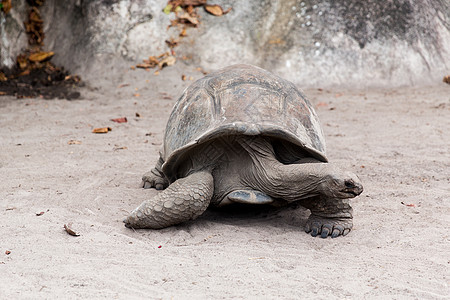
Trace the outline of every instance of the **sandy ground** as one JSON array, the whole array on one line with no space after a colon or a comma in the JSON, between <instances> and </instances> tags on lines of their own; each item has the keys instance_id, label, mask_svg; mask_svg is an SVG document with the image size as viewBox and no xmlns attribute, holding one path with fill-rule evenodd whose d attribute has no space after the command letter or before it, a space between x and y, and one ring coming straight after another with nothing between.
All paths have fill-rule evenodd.
<instances>
[{"instance_id":1,"label":"sandy ground","mask_svg":"<svg viewBox=\"0 0 450 300\"><path fill-rule=\"evenodd\" d=\"M0 299L28 298L187 299L253 299L272 298L293 299L306 298L339 299L348 298L449 299L450 245L449 241L450 155L450 86L443 84L432 87L369 90L309 89L304 91L316 106L325 132L330 160L348 168L359 175L365 186L365 192L354 200L354 229L348 236L335 239L313 238L302 231L309 212L303 209L252 212L209 211L193 222L161 230L131 230L123 227L122 218L145 199L156 194L155 190L139 189L140 176L154 165L162 139L165 124L177 96L189 82L181 81L180 70L173 68L157 76L140 70L113 83L102 82L103 89L86 88L82 91L83 99L77 101L0 98ZM92 134L92 128L106 126L113 128L108 134ZM63 225L70 223L80 236L71 236L64 231ZM117 124L109 119L127 116L129 123ZM68 144L71 139L80 143ZM202 76L192 71L195 78Z\"/></svg>"}]
</instances>

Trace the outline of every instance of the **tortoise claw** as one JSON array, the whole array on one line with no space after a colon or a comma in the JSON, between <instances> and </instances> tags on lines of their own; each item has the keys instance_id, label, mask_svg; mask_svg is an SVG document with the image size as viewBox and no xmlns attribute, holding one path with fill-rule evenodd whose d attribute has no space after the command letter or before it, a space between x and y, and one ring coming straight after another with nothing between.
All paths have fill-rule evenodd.
<instances>
[{"instance_id":1,"label":"tortoise claw","mask_svg":"<svg viewBox=\"0 0 450 300\"><path fill-rule=\"evenodd\" d=\"M352 226L352 218L329 218L317 216L312 214L309 218L305 226L305 232L314 237L320 235L321 238L326 238L331 235L331 238L335 238L339 236L344 236L348 234L351 230Z\"/></svg>"}]
</instances>

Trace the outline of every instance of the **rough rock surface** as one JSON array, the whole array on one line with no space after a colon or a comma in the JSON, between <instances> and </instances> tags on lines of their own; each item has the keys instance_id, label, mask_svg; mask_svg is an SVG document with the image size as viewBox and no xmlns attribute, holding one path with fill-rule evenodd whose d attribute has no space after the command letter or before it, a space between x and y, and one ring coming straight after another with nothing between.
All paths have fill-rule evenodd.
<instances>
[{"instance_id":1,"label":"rough rock surface","mask_svg":"<svg viewBox=\"0 0 450 300\"><path fill-rule=\"evenodd\" d=\"M272 1L216 0L224 8L233 7L227 15L219 17L212 16L200 9L201 23L198 28L192 28L187 31L188 35L176 50L178 55L185 55L192 58L185 63L211 70L235 63L251 63L273 71L301 85L319 85L323 86L336 84L369 86L383 85L425 84L442 80L450 66L450 2L442 0L401 0L382 2L349 0L338 2L329 0L303 1L294 0ZM151 55L157 55L168 50L165 40L179 35L175 28L166 29L174 15L168 16L162 12L167 0L104 0L94 1L46 0L46 7L42 9L46 25L46 46L57 53L54 60L57 64L61 64L73 72L78 72L90 78L98 78L98 69L111 68L111 75L119 73L126 66L138 62ZM18 24L12 13L6 21ZM8 36L9 44L14 44L8 31L1 36ZM2 55L2 64L12 59ZM2 42L2 51L10 48ZM0 30L5 31L5 24ZM125 65L122 58L128 61Z\"/></svg>"},{"instance_id":2,"label":"rough rock surface","mask_svg":"<svg viewBox=\"0 0 450 300\"><path fill-rule=\"evenodd\" d=\"M25 0L17 0L13 2L13 7L7 15L0 9L0 67L6 67L10 68L14 65L16 57L21 51L27 47L27 38L23 22L27 17L28 6Z\"/></svg>"}]
</instances>

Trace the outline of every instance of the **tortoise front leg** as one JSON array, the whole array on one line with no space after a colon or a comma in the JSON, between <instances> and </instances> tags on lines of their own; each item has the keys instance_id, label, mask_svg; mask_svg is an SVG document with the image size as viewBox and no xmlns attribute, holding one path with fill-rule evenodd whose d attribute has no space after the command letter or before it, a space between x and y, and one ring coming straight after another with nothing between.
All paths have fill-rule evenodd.
<instances>
[{"instance_id":1,"label":"tortoise front leg","mask_svg":"<svg viewBox=\"0 0 450 300\"><path fill-rule=\"evenodd\" d=\"M131 228L144 228L159 229L185 222L196 218L202 214L208 207L213 194L214 183L212 175L207 172L198 172L177 180L166 189L151 199L143 202L141 205L131 212L129 216L124 220L125 226Z\"/></svg>"},{"instance_id":2,"label":"tortoise front leg","mask_svg":"<svg viewBox=\"0 0 450 300\"><path fill-rule=\"evenodd\" d=\"M320 234L323 239L331 235L332 239L341 235L345 236L351 231L353 224L352 220L353 218L352 213L353 211L349 203L348 199L333 199L323 196L318 196L300 201L301 205L311 210L311 214L308 219L305 227L305 231L314 237Z\"/></svg>"}]
</instances>

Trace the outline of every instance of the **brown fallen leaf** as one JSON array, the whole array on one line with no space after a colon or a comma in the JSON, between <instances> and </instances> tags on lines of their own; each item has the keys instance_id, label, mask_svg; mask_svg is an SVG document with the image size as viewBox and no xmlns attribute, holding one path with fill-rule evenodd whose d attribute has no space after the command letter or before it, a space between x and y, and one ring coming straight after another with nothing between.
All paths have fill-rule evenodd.
<instances>
[{"instance_id":1,"label":"brown fallen leaf","mask_svg":"<svg viewBox=\"0 0 450 300\"><path fill-rule=\"evenodd\" d=\"M125 150L129 148L125 146L122 147L115 147L114 146L113 151L121 150Z\"/></svg>"},{"instance_id":2,"label":"brown fallen leaf","mask_svg":"<svg viewBox=\"0 0 450 300\"><path fill-rule=\"evenodd\" d=\"M179 2L181 3L177 5L184 7L189 6L198 6L205 5L207 1L208 0L183 0L179 1L175 0L174 2Z\"/></svg>"},{"instance_id":3,"label":"brown fallen leaf","mask_svg":"<svg viewBox=\"0 0 450 300\"><path fill-rule=\"evenodd\" d=\"M75 140L70 140L69 139L68 144L71 145L77 144L78 145L82 143L81 141Z\"/></svg>"},{"instance_id":4,"label":"brown fallen leaf","mask_svg":"<svg viewBox=\"0 0 450 300\"><path fill-rule=\"evenodd\" d=\"M28 59L33 62L42 62L48 60L53 56L54 56L54 52L50 51L51 52L42 52L34 53L29 55Z\"/></svg>"},{"instance_id":5,"label":"brown fallen leaf","mask_svg":"<svg viewBox=\"0 0 450 300\"><path fill-rule=\"evenodd\" d=\"M1 2L3 11L6 15L9 11L10 11L12 7L11 0L4 0Z\"/></svg>"},{"instance_id":6,"label":"brown fallen leaf","mask_svg":"<svg viewBox=\"0 0 450 300\"><path fill-rule=\"evenodd\" d=\"M30 73L30 69L26 69L28 70L25 70L19 74L19 76L23 76L31 74Z\"/></svg>"},{"instance_id":7,"label":"brown fallen leaf","mask_svg":"<svg viewBox=\"0 0 450 300\"><path fill-rule=\"evenodd\" d=\"M127 118L126 117L123 117L119 118L111 119L111 121L119 123L125 123L127 122Z\"/></svg>"},{"instance_id":8,"label":"brown fallen leaf","mask_svg":"<svg viewBox=\"0 0 450 300\"><path fill-rule=\"evenodd\" d=\"M93 131L91 132L96 133L109 133L107 132L112 130L112 128L108 127L104 127L102 128L97 128L93 129Z\"/></svg>"},{"instance_id":9,"label":"brown fallen leaf","mask_svg":"<svg viewBox=\"0 0 450 300\"><path fill-rule=\"evenodd\" d=\"M175 64L176 60L177 59L173 56L168 56L160 61L158 65L160 69L162 69L167 66L171 66Z\"/></svg>"},{"instance_id":10,"label":"brown fallen leaf","mask_svg":"<svg viewBox=\"0 0 450 300\"><path fill-rule=\"evenodd\" d=\"M121 84L117 87L119 88L122 88L131 85L127 83L123 83L125 84Z\"/></svg>"},{"instance_id":11,"label":"brown fallen leaf","mask_svg":"<svg viewBox=\"0 0 450 300\"><path fill-rule=\"evenodd\" d=\"M205 5L204 8L207 12L211 14L216 16L220 16L223 15L223 9L218 5Z\"/></svg>"},{"instance_id":12,"label":"brown fallen leaf","mask_svg":"<svg viewBox=\"0 0 450 300\"><path fill-rule=\"evenodd\" d=\"M450 75L446 75L448 76L444 76L443 81L444 82L448 84L450 84Z\"/></svg>"},{"instance_id":13,"label":"brown fallen leaf","mask_svg":"<svg viewBox=\"0 0 450 300\"><path fill-rule=\"evenodd\" d=\"M36 215L36 216L40 216L44 214L46 212L42 211L41 212L37 212Z\"/></svg>"},{"instance_id":14,"label":"brown fallen leaf","mask_svg":"<svg viewBox=\"0 0 450 300\"><path fill-rule=\"evenodd\" d=\"M178 16L178 19L182 21L186 21L191 24L194 25L198 25L199 23L199 22L197 18L190 15L190 14L186 12Z\"/></svg>"},{"instance_id":15,"label":"brown fallen leaf","mask_svg":"<svg viewBox=\"0 0 450 300\"><path fill-rule=\"evenodd\" d=\"M165 41L165 42L168 46L169 48L173 48L177 46L178 46L179 42L180 41L172 38L170 39Z\"/></svg>"},{"instance_id":16,"label":"brown fallen leaf","mask_svg":"<svg viewBox=\"0 0 450 300\"><path fill-rule=\"evenodd\" d=\"M0 96L6 95L8 93L1 91L0 92Z\"/></svg>"},{"instance_id":17,"label":"brown fallen leaf","mask_svg":"<svg viewBox=\"0 0 450 300\"><path fill-rule=\"evenodd\" d=\"M18 58L16 59L17 63L18 64L20 69L26 69L28 65L28 62L25 55L22 54L16 57Z\"/></svg>"},{"instance_id":18,"label":"brown fallen leaf","mask_svg":"<svg viewBox=\"0 0 450 300\"><path fill-rule=\"evenodd\" d=\"M141 117L141 116L137 111L135 114L136 117Z\"/></svg>"},{"instance_id":19,"label":"brown fallen leaf","mask_svg":"<svg viewBox=\"0 0 450 300\"><path fill-rule=\"evenodd\" d=\"M179 36L182 37L186 37L187 35L186 27L184 27L180 33Z\"/></svg>"},{"instance_id":20,"label":"brown fallen leaf","mask_svg":"<svg viewBox=\"0 0 450 300\"><path fill-rule=\"evenodd\" d=\"M181 78L184 82L187 78L187 76L183 74L181 77Z\"/></svg>"},{"instance_id":21,"label":"brown fallen leaf","mask_svg":"<svg viewBox=\"0 0 450 300\"><path fill-rule=\"evenodd\" d=\"M4 73L2 72L0 72L0 81L7 81L8 79Z\"/></svg>"},{"instance_id":22,"label":"brown fallen leaf","mask_svg":"<svg viewBox=\"0 0 450 300\"><path fill-rule=\"evenodd\" d=\"M205 71L200 67L197 67L196 70L200 72L204 75L207 75L209 73Z\"/></svg>"},{"instance_id":23,"label":"brown fallen leaf","mask_svg":"<svg viewBox=\"0 0 450 300\"><path fill-rule=\"evenodd\" d=\"M6 255L10 255L11 253L11 251L7 250L5 252Z\"/></svg>"},{"instance_id":24,"label":"brown fallen leaf","mask_svg":"<svg viewBox=\"0 0 450 300\"><path fill-rule=\"evenodd\" d=\"M269 41L268 43L271 44L283 44L285 43L284 40L280 39L281 38L278 38L270 40Z\"/></svg>"},{"instance_id":25,"label":"brown fallen leaf","mask_svg":"<svg viewBox=\"0 0 450 300\"><path fill-rule=\"evenodd\" d=\"M64 224L64 228L67 233L72 236L79 236L81 235L77 233L70 227L72 227L72 223L68 223L70 224L65 225L67 224Z\"/></svg>"},{"instance_id":26,"label":"brown fallen leaf","mask_svg":"<svg viewBox=\"0 0 450 300\"><path fill-rule=\"evenodd\" d=\"M409 203L411 204L407 204L403 202L401 202L401 204L406 206L409 207L415 207L415 204Z\"/></svg>"}]
</instances>

